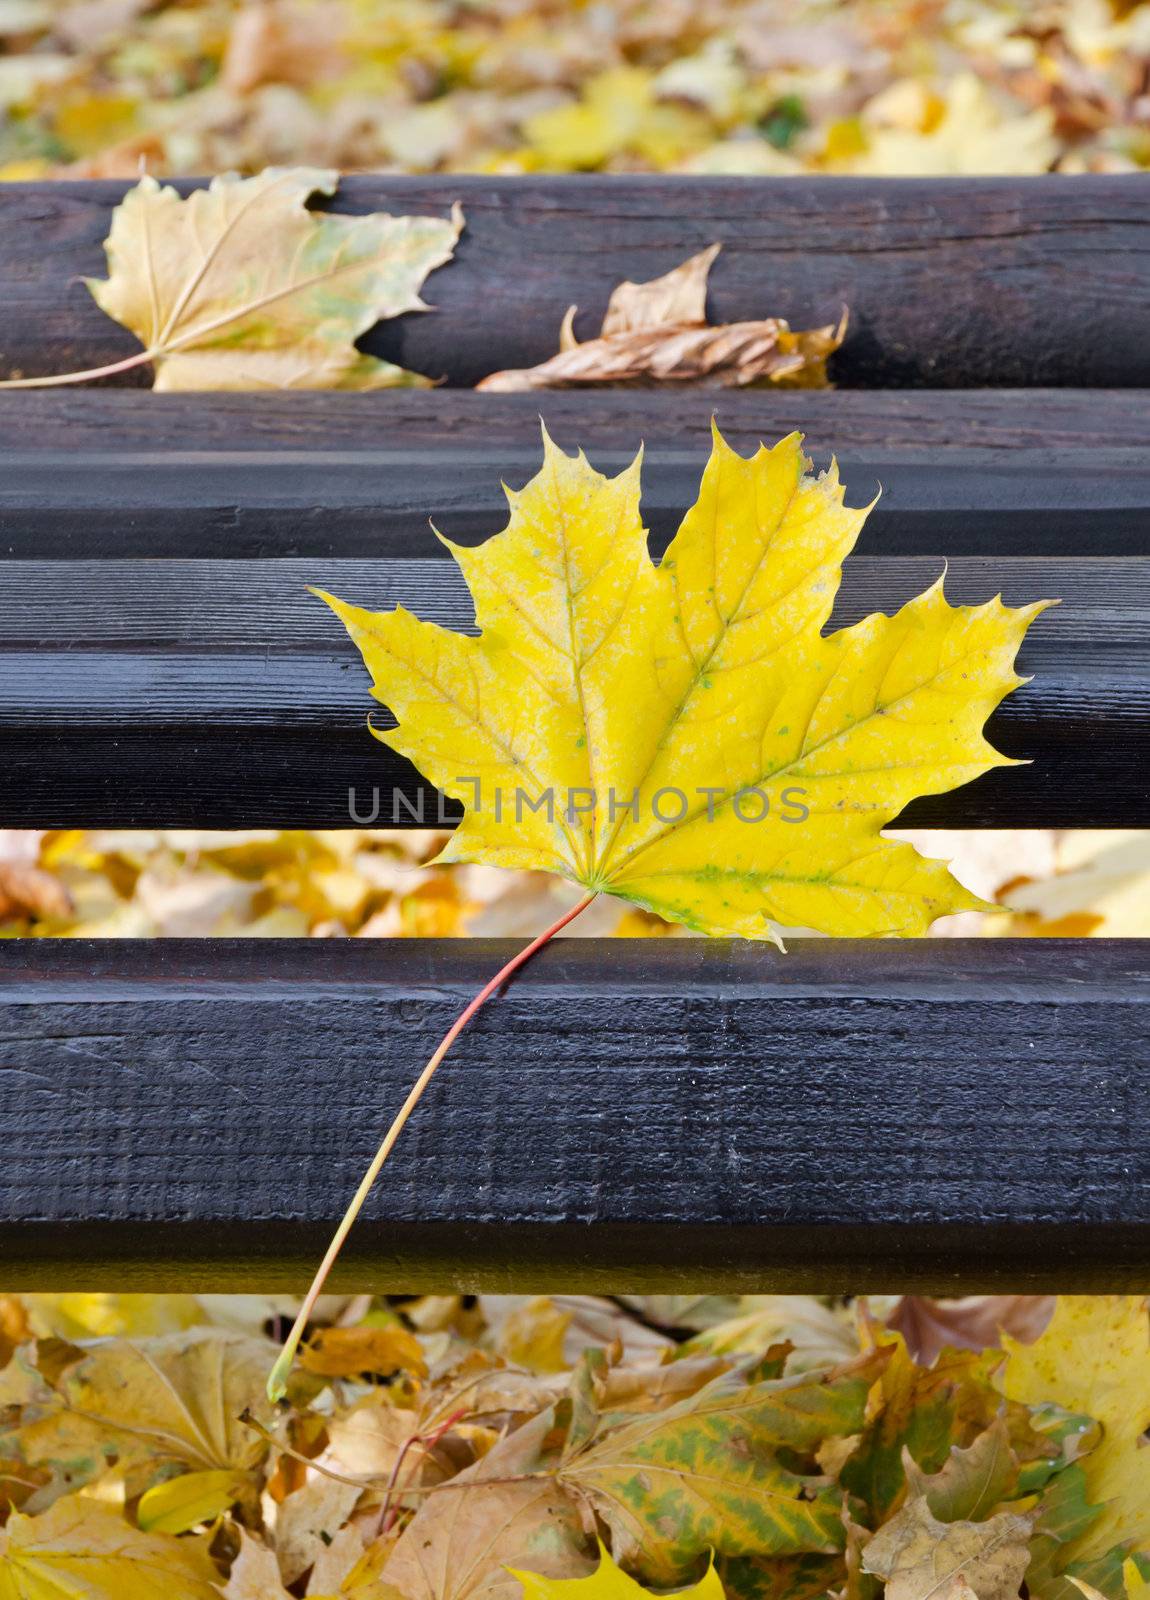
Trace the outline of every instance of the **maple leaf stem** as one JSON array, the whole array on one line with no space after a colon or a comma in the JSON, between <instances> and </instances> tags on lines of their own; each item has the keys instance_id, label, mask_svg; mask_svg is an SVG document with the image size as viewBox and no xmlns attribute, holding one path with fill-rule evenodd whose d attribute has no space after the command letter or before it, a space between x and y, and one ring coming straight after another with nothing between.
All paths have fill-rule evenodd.
<instances>
[{"instance_id":1,"label":"maple leaf stem","mask_svg":"<svg viewBox=\"0 0 1150 1600\"><path fill-rule=\"evenodd\" d=\"M154 359L155 351L148 349L110 365L59 375L51 375L28 378L0 380L0 389L30 388L58 386L96 380L101 378L113 376L146 364Z\"/></svg>"},{"instance_id":2,"label":"maple leaf stem","mask_svg":"<svg viewBox=\"0 0 1150 1600\"><path fill-rule=\"evenodd\" d=\"M288 1375L317 1300L347 1237L398 1137L451 1046L468 1023L496 991L541 948L585 910L596 897L598 891L591 891L508 961L473 998L452 1024L429 1059L392 1122L339 1225L301 1306L300 1311L268 1378L267 1395L274 1402L284 1398Z\"/></svg>"}]
</instances>

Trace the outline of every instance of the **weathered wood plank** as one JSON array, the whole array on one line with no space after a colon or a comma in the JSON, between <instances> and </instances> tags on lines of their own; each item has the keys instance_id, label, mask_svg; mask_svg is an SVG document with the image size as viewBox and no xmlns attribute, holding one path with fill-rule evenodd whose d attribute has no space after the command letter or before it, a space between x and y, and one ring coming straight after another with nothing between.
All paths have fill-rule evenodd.
<instances>
[{"instance_id":1,"label":"weathered wood plank","mask_svg":"<svg viewBox=\"0 0 1150 1600\"><path fill-rule=\"evenodd\" d=\"M547 950L468 1030L407 1131L355 1234L341 1281L366 1289L675 1285L816 1290L1145 1287L1150 1216L1150 941L800 941L788 956L744 943L565 940ZM301 1287L393 1109L444 1027L510 948L487 942L14 941L0 946L0 1269L6 1287Z\"/></svg>"},{"instance_id":2,"label":"weathered wood plank","mask_svg":"<svg viewBox=\"0 0 1150 1600\"><path fill-rule=\"evenodd\" d=\"M380 825L412 820L392 807L394 789L426 804L425 818L435 820L435 797L405 763L367 735L365 721L375 708L357 652L326 608L304 591L309 582L373 608L402 603L422 617L456 628L469 627L473 616L461 577L448 559L337 561L318 558L271 561L140 561L8 562L0 570L0 826L348 826L371 817L373 789L380 791ZM1053 595L1063 603L1037 621L1019 662L1035 681L1009 698L990 724L998 747L1034 764L993 773L952 794L914 803L903 816L908 824L958 826L1139 826L1150 816L1150 559L965 558L950 562L946 591L956 601L977 602L1001 591L1012 604ZM846 624L876 609L891 609L932 582L941 567L937 558L873 558L853 557L832 623Z\"/></svg>"},{"instance_id":3,"label":"weathered wood plank","mask_svg":"<svg viewBox=\"0 0 1150 1600\"><path fill-rule=\"evenodd\" d=\"M505 524L506 504L500 480L519 485L537 471L541 458L537 417L532 431L514 443L422 448L392 439L385 448L357 450L245 451L7 450L0 454L0 558L368 556L401 557L435 550L430 521L461 542L476 542ZM888 555L1137 555L1150 549L1150 449L1002 449L874 446L856 450L849 445L836 451L851 503L864 505L882 491L859 548ZM702 427L683 447L652 441L645 452L643 512L660 554L696 495L710 437ZM618 471L629 461L648 427L591 449L592 460L604 471ZM558 437L572 449L588 442L570 427ZM447 418L454 401L482 396L442 394ZM815 466L826 466L831 452L817 452Z\"/></svg>"},{"instance_id":4,"label":"weathered wood plank","mask_svg":"<svg viewBox=\"0 0 1150 1600\"><path fill-rule=\"evenodd\" d=\"M360 394L288 391L172 395L96 386L0 393L0 444L11 450L168 452L197 451L355 452L384 449L491 450L493 466L499 450L537 447L541 414L557 440L592 448L619 449L642 438L649 448L697 448L714 415L733 444L745 450L798 429L816 453L908 450L1080 451L1150 449L1150 400L1122 389L796 390L717 391L678 389L561 391L532 394L482 394L464 390L401 390Z\"/></svg>"},{"instance_id":5,"label":"weathered wood plank","mask_svg":"<svg viewBox=\"0 0 1150 1600\"><path fill-rule=\"evenodd\" d=\"M579 335L594 331L615 282L657 275L713 241L725 245L712 277L711 315L717 321L783 314L799 327L835 319L845 304L852 315L851 334L834 367L839 382L864 387L1013 385L1144 386L1150 383L1150 221L1140 176L931 180L789 179L694 179L677 177L473 178L360 177L345 180L334 208L347 213L381 209L445 215L455 199L463 202L468 226L454 262L433 276L428 293L435 315L412 315L381 325L364 341L368 350L455 385L468 386L497 367L528 365L554 352L560 318L571 303L580 305ZM112 182L5 185L0 193L0 367L28 375L94 366L135 352L136 342L100 312L80 280L103 272L101 244L125 184Z\"/></svg>"}]
</instances>

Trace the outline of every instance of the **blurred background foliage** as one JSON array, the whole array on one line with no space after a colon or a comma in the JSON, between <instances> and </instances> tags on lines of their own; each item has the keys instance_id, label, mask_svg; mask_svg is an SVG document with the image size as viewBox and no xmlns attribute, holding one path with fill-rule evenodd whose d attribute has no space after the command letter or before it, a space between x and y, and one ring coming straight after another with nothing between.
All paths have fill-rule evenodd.
<instances>
[{"instance_id":1,"label":"blurred background foliage","mask_svg":"<svg viewBox=\"0 0 1150 1600\"><path fill-rule=\"evenodd\" d=\"M626 0L201 0L0 0L0 177L133 177L143 167L159 176L306 163L357 171L514 173L661 170L716 174L852 173L887 174L1114 172L1150 167L1150 4L1106 0Z\"/></svg>"},{"instance_id":2,"label":"blurred background foliage","mask_svg":"<svg viewBox=\"0 0 1150 1600\"><path fill-rule=\"evenodd\" d=\"M143 937L243 936L532 937L578 897L578 890L547 874L511 873L488 867L432 864L447 835L428 831L345 830L251 830L246 832L69 830L55 831L0 830L0 936ZM964 913L936 923L935 936L1150 936L1150 831L899 831L925 855L945 857L968 888L1005 906L1001 913ZM570 936L691 936L619 900L604 896L571 928Z\"/></svg>"}]
</instances>

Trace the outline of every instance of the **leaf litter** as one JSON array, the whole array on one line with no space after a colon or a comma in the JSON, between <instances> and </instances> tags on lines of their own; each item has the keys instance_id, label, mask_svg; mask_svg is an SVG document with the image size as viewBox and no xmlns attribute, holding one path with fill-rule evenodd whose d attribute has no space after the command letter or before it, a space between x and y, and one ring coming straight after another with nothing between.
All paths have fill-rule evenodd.
<instances>
[{"instance_id":1,"label":"leaf litter","mask_svg":"<svg viewBox=\"0 0 1150 1600\"><path fill-rule=\"evenodd\" d=\"M1150 1563L1150 1497L1141 1484L1144 1433L1150 1421L1150 1315L1142 1296L988 1297L952 1303L875 1298L851 1301L791 1296L325 1297L308 1334L308 1348L356 1353L294 1374L287 1403L270 1411L262 1380L286 1301L268 1297L182 1297L176 1329L167 1296L75 1294L7 1296L0 1303L9 1342L0 1353L0 1593L5 1599L184 1600L637 1600L644 1594L684 1593L688 1600L770 1600L876 1594L880 1581L893 1600L1065 1600L1077 1581L1089 1600L1142 1600ZM930 1327L923 1346L908 1345L898 1325ZM936 1330L949 1325L965 1346L938 1348Z\"/></svg>"}]
</instances>

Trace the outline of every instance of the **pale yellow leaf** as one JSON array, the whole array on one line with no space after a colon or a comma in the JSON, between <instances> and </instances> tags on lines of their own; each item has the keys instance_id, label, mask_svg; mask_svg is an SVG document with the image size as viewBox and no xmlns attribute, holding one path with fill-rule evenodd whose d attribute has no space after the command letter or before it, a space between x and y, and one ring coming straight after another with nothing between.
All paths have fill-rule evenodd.
<instances>
[{"instance_id":1,"label":"pale yellow leaf","mask_svg":"<svg viewBox=\"0 0 1150 1600\"><path fill-rule=\"evenodd\" d=\"M281 1582L279 1568L274 1551L241 1526L237 1530L241 1549L232 1565L228 1580L222 1591L225 1600L291 1600Z\"/></svg>"},{"instance_id":2,"label":"pale yellow leaf","mask_svg":"<svg viewBox=\"0 0 1150 1600\"><path fill-rule=\"evenodd\" d=\"M983 82L974 73L962 72L951 81L937 105L915 84L924 108L920 119L908 126L878 127L871 135L863 153L847 163L852 171L874 176L935 177L968 174L991 175L1036 174L1048 171L1057 152L1052 113L1046 106L1022 115L1008 115L998 106Z\"/></svg>"},{"instance_id":3,"label":"pale yellow leaf","mask_svg":"<svg viewBox=\"0 0 1150 1600\"><path fill-rule=\"evenodd\" d=\"M270 169L253 178L221 177L185 198L145 176L116 209L107 243L109 278L88 283L101 308L135 332L154 362L156 390L301 388L364 389L425 381L356 350L353 341L382 318L426 308L418 292L429 271L449 260L463 224L458 210L450 222L426 217L340 216L309 212L306 202L313 193L333 194L339 175L314 168Z\"/></svg>"},{"instance_id":4,"label":"pale yellow leaf","mask_svg":"<svg viewBox=\"0 0 1150 1600\"><path fill-rule=\"evenodd\" d=\"M0 1536L0 1600L219 1600L215 1568L201 1543L132 1528L118 1512L87 1498L72 1496L57 1501L49 1510L34 1518L13 1513Z\"/></svg>"},{"instance_id":5,"label":"pale yellow leaf","mask_svg":"<svg viewBox=\"0 0 1150 1600\"><path fill-rule=\"evenodd\" d=\"M795 1346L785 1368L788 1373L835 1365L859 1353L858 1337L849 1318L810 1296L786 1295L741 1296L739 1313L700 1332L679 1348L682 1354L707 1352L717 1355L764 1355L770 1346L784 1341Z\"/></svg>"},{"instance_id":6,"label":"pale yellow leaf","mask_svg":"<svg viewBox=\"0 0 1150 1600\"><path fill-rule=\"evenodd\" d=\"M955 1600L952 1587L958 1581L973 1590L979 1600L1016 1600L1030 1557L1028 1545L1033 1525L1032 1517L1004 1512L983 1521L940 1522L933 1516L924 1497L916 1496L891 1518L863 1549L864 1570L885 1579L885 1600L938 1600L948 1593Z\"/></svg>"},{"instance_id":7,"label":"pale yellow leaf","mask_svg":"<svg viewBox=\"0 0 1150 1600\"><path fill-rule=\"evenodd\" d=\"M114 1454L118 1469L128 1475L136 1493L147 1488L176 1463L190 1470L250 1471L261 1463L268 1449L264 1438L240 1419L247 1409L266 1425L273 1419L263 1393L267 1370L276 1348L268 1341L210 1328L196 1328L152 1340L114 1341L97 1346L67 1372L41 1414L20 1431L21 1445L28 1460L47 1464L88 1459L92 1476Z\"/></svg>"},{"instance_id":8,"label":"pale yellow leaf","mask_svg":"<svg viewBox=\"0 0 1150 1600\"><path fill-rule=\"evenodd\" d=\"M302 1486L289 1495L277 1509L275 1525L275 1549L284 1585L290 1586L312 1567L318 1556L348 1520L360 1497L360 1489L323 1473L312 1471Z\"/></svg>"},{"instance_id":9,"label":"pale yellow leaf","mask_svg":"<svg viewBox=\"0 0 1150 1600\"><path fill-rule=\"evenodd\" d=\"M197 1296L181 1294L72 1293L34 1293L23 1296L33 1328L37 1333L73 1340L118 1337L150 1337L186 1329L206 1319Z\"/></svg>"}]
</instances>

